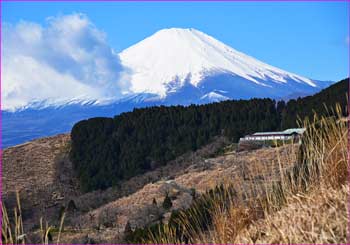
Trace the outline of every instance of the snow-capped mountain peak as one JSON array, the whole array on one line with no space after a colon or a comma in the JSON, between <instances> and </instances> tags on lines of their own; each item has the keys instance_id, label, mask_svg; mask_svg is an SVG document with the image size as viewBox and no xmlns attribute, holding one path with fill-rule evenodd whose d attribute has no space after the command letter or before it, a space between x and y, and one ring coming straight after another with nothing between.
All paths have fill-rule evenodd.
<instances>
[{"instance_id":1,"label":"snow-capped mountain peak","mask_svg":"<svg viewBox=\"0 0 350 245\"><path fill-rule=\"evenodd\" d=\"M142 92L155 93L165 98L169 88L168 84L175 81L178 87L182 86L187 82L197 87L203 79L209 75L223 73L228 73L239 77L263 87L271 87L271 83L267 83L264 81L272 81L276 83L285 83L289 80L315 87L317 85L311 80L282 70L264 63L240 52L208 35L200 31L193 29L170 28L161 30L151 36L121 52L120 57L123 65L129 68L131 73L131 90L134 92Z\"/></svg>"}]
</instances>

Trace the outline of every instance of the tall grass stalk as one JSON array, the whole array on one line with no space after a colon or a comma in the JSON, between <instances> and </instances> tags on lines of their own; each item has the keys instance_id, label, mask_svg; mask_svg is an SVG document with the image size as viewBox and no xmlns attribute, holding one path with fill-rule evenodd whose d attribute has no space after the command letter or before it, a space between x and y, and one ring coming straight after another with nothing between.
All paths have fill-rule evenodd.
<instances>
[{"instance_id":1,"label":"tall grass stalk","mask_svg":"<svg viewBox=\"0 0 350 245\"><path fill-rule=\"evenodd\" d=\"M28 242L27 235L24 231L22 211L20 198L18 192L16 192L16 206L13 211L13 217L9 217L7 209L3 203L1 203L2 211L2 244L25 244ZM49 244L52 240L52 232L54 228L53 226L49 226L47 221L44 223L43 218L40 218L40 235L41 239L40 244ZM59 244L61 234L63 230L63 226L65 217L65 212L63 214L60 221L60 225L57 237L57 244Z\"/></svg>"},{"instance_id":2,"label":"tall grass stalk","mask_svg":"<svg viewBox=\"0 0 350 245\"><path fill-rule=\"evenodd\" d=\"M9 244L25 244L25 238L26 234L24 232L23 225L21 208L19 196L18 191L16 194L16 200L17 206L14 208L13 213L13 223L10 219L6 208L4 204L3 203L1 204L2 210L2 234L1 232L3 244L4 243Z\"/></svg>"}]
</instances>

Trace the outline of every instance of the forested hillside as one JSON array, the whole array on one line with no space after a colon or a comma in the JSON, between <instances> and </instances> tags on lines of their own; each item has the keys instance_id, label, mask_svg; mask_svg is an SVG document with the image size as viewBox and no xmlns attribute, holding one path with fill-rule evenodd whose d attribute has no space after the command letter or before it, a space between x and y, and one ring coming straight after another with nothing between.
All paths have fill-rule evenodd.
<instances>
[{"instance_id":1,"label":"forested hillside","mask_svg":"<svg viewBox=\"0 0 350 245\"><path fill-rule=\"evenodd\" d=\"M281 116L281 129L283 129L297 126L296 119L298 116L302 119L306 117L312 117L315 111L319 115L326 115L328 110L334 107L337 102L342 106L342 110L345 114L347 110L347 95L349 88L349 79L345 79L334 84L327 88L312 96L303 97L296 100L294 99L290 100L286 105L283 101L278 102L277 108Z\"/></svg>"},{"instance_id":2,"label":"forested hillside","mask_svg":"<svg viewBox=\"0 0 350 245\"><path fill-rule=\"evenodd\" d=\"M83 190L88 191L96 189L103 189L118 183L121 179L126 179L165 164L170 160L188 151L195 150L211 141L215 136L222 135L235 142L246 134L258 131L277 130L296 126L297 116L312 116L313 110L321 114L325 113L323 103L333 107L336 102L341 103L342 107L346 107L346 95L349 79L340 82L326 89L315 95L296 100L291 100L287 104L269 99L258 99L231 101L202 105L159 107L136 109L132 112L124 113L113 118L95 118L79 122L73 128L71 134L72 141L71 158L75 170L80 180Z\"/></svg>"}]
</instances>

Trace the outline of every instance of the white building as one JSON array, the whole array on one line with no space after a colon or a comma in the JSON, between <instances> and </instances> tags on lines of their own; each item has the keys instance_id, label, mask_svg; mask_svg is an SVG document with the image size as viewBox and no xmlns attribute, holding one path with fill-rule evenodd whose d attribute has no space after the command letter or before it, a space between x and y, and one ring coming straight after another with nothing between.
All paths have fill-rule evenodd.
<instances>
[{"instance_id":1,"label":"white building","mask_svg":"<svg viewBox=\"0 0 350 245\"><path fill-rule=\"evenodd\" d=\"M283 131L271 132L259 132L249 135L245 136L244 138L240 138L240 141L257 141L276 140L286 140L295 139L293 140L299 139L301 135L305 132L306 128L292 128Z\"/></svg>"}]
</instances>

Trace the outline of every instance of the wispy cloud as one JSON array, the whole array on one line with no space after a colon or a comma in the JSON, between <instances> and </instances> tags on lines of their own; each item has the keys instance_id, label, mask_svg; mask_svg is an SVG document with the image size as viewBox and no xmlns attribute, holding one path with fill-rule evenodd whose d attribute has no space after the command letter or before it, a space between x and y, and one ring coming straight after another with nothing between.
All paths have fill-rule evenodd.
<instances>
[{"instance_id":1,"label":"wispy cloud","mask_svg":"<svg viewBox=\"0 0 350 245\"><path fill-rule=\"evenodd\" d=\"M73 98L100 99L119 96L128 89L128 82L122 79L123 69L119 57L107 43L105 34L94 26L84 14L73 14L48 18L44 26L36 23L22 21L14 25L4 23L3 33L2 86L3 109L11 109L24 106L35 100L68 100Z\"/></svg>"}]
</instances>

